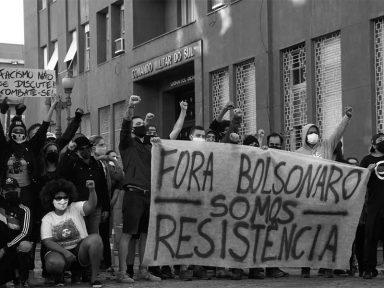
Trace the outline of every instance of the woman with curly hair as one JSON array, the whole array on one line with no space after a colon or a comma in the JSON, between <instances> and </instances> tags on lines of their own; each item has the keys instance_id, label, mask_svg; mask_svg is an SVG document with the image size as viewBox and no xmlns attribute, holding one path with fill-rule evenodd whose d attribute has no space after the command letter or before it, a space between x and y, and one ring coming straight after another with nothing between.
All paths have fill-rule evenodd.
<instances>
[{"instance_id":1,"label":"woman with curly hair","mask_svg":"<svg viewBox=\"0 0 384 288\"><path fill-rule=\"evenodd\" d=\"M93 180L86 180L86 186L89 191L89 196L88 201L83 201L75 202L77 194L75 186L69 181L62 179L52 180L45 185L40 194L43 207L49 212L42 218L41 233L42 243L48 251L44 256L47 273L55 277L56 284L61 286L64 285L63 276L65 270L71 267L72 275L72 282L78 282L79 268L84 267L91 266L91 287L102 287L101 283L96 279L102 255L103 247L102 240L98 234L94 234L88 235L84 219L84 216L89 215L95 209L97 202L97 197L95 189L95 184Z\"/></svg>"}]
</instances>

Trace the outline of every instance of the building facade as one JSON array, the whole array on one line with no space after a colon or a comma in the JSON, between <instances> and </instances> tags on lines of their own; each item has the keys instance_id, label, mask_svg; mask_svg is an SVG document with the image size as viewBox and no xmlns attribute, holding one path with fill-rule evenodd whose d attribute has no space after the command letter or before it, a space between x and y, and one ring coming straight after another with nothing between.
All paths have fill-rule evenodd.
<instances>
[{"instance_id":1,"label":"building facade","mask_svg":"<svg viewBox=\"0 0 384 288\"><path fill-rule=\"evenodd\" d=\"M75 84L71 97L73 114L76 107L83 108L86 112L80 131L86 135L97 134L104 136L110 148L117 148L120 128L126 101L132 93L143 97L135 112L140 116L152 111L161 137L168 136L179 114L179 101L185 100L190 104L183 134L193 125L202 125L206 128L227 101L231 100L245 112L241 130L242 135L254 133L261 128L267 132L280 132L284 135L287 149L294 149L301 145L301 127L307 123L317 123L324 138L329 136L343 116L344 106L352 106L354 110L353 120L343 139L345 155L361 157L368 153L371 135L384 129L384 60L384 1L373 0L194 0L24 0L25 24L25 67L52 69L57 71L58 93L64 94L59 81L69 73L75 78ZM47 108L45 99L28 99L27 124L40 121Z\"/></svg>"}]
</instances>

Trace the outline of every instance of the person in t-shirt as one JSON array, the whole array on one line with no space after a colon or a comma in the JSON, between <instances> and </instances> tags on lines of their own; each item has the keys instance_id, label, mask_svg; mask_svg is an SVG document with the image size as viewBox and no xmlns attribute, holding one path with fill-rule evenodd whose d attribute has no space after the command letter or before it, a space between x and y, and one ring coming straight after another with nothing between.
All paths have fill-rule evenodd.
<instances>
[{"instance_id":1,"label":"person in t-shirt","mask_svg":"<svg viewBox=\"0 0 384 288\"><path fill-rule=\"evenodd\" d=\"M89 196L88 201L73 202L76 198L76 187L70 182L63 179L52 180L46 184L41 192L41 200L44 208L51 211L42 218L41 233L42 243L48 251L44 256L47 273L55 277L56 285L64 284L63 279L64 271L71 267L72 275L72 282L77 282L77 277L79 274L80 267L84 267L91 266L91 283L92 287L102 287L101 283L96 279L103 251L103 244L100 235L96 234L88 235L84 219L84 217L92 213L96 207L97 201L97 197L95 189L95 182L92 180L87 180L85 185L89 191Z\"/></svg>"}]
</instances>

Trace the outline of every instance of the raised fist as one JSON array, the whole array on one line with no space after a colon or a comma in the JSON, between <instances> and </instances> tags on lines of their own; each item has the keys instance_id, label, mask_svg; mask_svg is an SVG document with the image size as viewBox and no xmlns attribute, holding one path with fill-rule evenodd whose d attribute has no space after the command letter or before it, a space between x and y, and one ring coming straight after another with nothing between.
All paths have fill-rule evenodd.
<instances>
[{"instance_id":1,"label":"raised fist","mask_svg":"<svg viewBox=\"0 0 384 288\"><path fill-rule=\"evenodd\" d=\"M242 117L243 115L243 113L241 109L239 108L237 108L233 110L234 115L232 115L236 118Z\"/></svg>"},{"instance_id":2,"label":"raised fist","mask_svg":"<svg viewBox=\"0 0 384 288\"><path fill-rule=\"evenodd\" d=\"M0 111L2 114L6 114L9 108L9 106L7 102L8 98L6 97L5 97L0 105Z\"/></svg>"},{"instance_id":3,"label":"raised fist","mask_svg":"<svg viewBox=\"0 0 384 288\"><path fill-rule=\"evenodd\" d=\"M94 189L95 187L95 182L92 180L86 180L86 187L89 189Z\"/></svg>"},{"instance_id":4,"label":"raised fist","mask_svg":"<svg viewBox=\"0 0 384 288\"><path fill-rule=\"evenodd\" d=\"M84 115L84 111L80 108L77 108L75 112L75 116L76 118L80 118Z\"/></svg>"},{"instance_id":5,"label":"raised fist","mask_svg":"<svg viewBox=\"0 0 384 288\"><path fill-rule=\"evenodd\" d=\"M182 101L178 104L180 104L180 107L182 111L187 111L188 107L188 103L186 101Z\"/></svg>"},{"instance_id":6,"label":"raised fist","mask_svg":"<svg viewBox=\"0 0 384 288\"><path fill-rule=\"evenodd\" d=\"M240 141L240 136L236 133L232 132L234 133L230 133L229 138L232 143L239 143Z\"/></svg>"},{"instance_id":7,"label":"raised fist","mask_svg":"<svg viewBox=\"0 0 384 288\"><path fill-rule=\"evenodd\" d=\"M71 151L73 151L77 148L77 144L73 141L71 140L68 144L68 149Z\"/></svg>"},{"instance_id":8,"label":"raised fist","mask_svg":"<svg viewBox=\"0 0 384 288\"><path fill-rule=\"evenodd\" d=\"M22 104L24 103L20 103L16 105L15 109L16 111L16 115L17 115L21 116L26 109L26 105Z\"/></svg>"},{"instance_id":9,"label":"raised fist","mask_svg":"<svg viewBox=\"0 0 384 288\"><path fill-rule=\"evenodd\" d=\"M141 102L141 100L140 96L135 95L131 95L129 101L129 105L135 105Z\"/></svg>"},{"instance_id":10,"label":"raised fist","mask_svg":"<svg viewBox=\"0 0 384 288\"><path fill-rule=\"evenodd\" d=\"M233 102L231 101L230 101L226 103L224 107L225 112L226 111L233 110L235 107Z\"/></svg>"},{"instance_id":11,"label":"raised fist","mask_svg":"<svg viewBox=\"0 0 384 288\"><path fill-rule=\"evenodd\" d=\"M147 113L145 118L148 118L146 119L151 120L155 118L155 115L152 113Z\"/></svg>"},{"instance_id":12,"label":"raised fist","mask_svg":"<svg viewBox=\"0 0 384 288\"><path fill-rule=\"evenodd\" d=\"M345 115L349 117L350 119L352 116L352 107L345 107Z\"/></svg>"}]
</instances>

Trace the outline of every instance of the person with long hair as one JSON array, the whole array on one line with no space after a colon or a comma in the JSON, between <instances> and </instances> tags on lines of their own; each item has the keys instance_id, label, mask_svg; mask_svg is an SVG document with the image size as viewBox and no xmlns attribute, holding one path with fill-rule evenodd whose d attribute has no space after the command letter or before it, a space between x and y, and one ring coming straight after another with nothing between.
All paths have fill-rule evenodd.
<instances>
[{"instance_id":1,"label":"person with long hair","mask_svg":"<svg viewBox=\"0 0 384 288\"><path fill-rule=\"evenodd\" d=\"M46 211L50 211L42 218L41 233L42 242L48 252L44 255L47 274L52 274L55 278L56 285L64 284L64 271L69 268L72 273L72 281L77 283L77 277L81 268L91 266L91 285L96 288L102 287L101 283L96 279L102 255L103 246L101 238L98 234L94 234L88 235L84 219L84 216L91 214L96 207L97 201L97 196L95 188L95 182L87 179L85 185L89 191L89 196L87 201L82 201L76 202L77 195L75 186L69 181L62 179L52 180L45 185L40 194L42 205Z\"/></svg>"}]
</instances>

